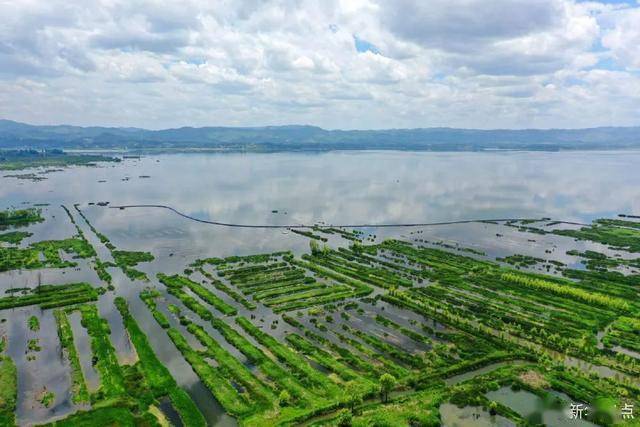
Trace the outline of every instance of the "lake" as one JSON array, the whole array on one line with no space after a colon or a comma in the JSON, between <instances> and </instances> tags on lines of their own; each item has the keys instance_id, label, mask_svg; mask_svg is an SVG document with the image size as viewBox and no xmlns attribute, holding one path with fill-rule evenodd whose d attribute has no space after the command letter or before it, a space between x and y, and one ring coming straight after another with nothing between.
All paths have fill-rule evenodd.
<instances>
[{"instance_id":1,"label":"lake","mask_svg":"<svg viewBox=\"0 0 640 427\"><path fill-rule=\"evenodd\" d=\"M637 189L640 182L640 152L592 152L465 152L459 153L399 152L333 152L317 154L181 154L150 156L94 168L79 167L48 174L45 181L35 182L6 178L0 180L0 203L5 207L27 201L49 202L53 204L109 200L113 204L162 203L202 218L252 223L329 222L430 222L463 219L533 216L547 216L556 219L587 221L596 217L640 211Z\"/></svg>"}]
</instances>

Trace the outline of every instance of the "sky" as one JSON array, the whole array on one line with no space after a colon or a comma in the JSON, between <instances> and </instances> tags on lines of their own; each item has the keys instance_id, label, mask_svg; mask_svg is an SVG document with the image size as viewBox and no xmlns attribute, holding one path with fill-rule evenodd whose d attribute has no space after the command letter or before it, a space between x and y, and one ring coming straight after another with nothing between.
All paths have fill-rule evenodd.
<instances>
[{"instance_id":1,"label":"sky","mask_svg":"<svg viewBox=\"0 0 640 427\"><path fill-rule=\"evenodd\" d=\"M249 126L307 124L333 129L369 129L430 127L497 128L569 128L640 125L640 0L614 1L542 0L179 0L0 0L0 118L39 124L132 126L156 129L185 126Z\"/></svg>"}]
</instances>

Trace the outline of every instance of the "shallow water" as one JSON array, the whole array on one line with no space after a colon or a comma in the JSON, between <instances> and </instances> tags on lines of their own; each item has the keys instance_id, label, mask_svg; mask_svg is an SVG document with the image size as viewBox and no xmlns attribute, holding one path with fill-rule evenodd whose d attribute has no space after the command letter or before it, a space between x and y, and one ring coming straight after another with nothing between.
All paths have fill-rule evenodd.
<instances>
[{"instance_id":1,"label":"shallow water","mask_svg":"<svg viewBox=\"0 0 640 427\"><path fill-rule=\"evenodd\" d=\"M24 308L20 308L2 313L8 317L7 323L8 343L7 353L14 361L18 369L18 404L16 410L16 417L20 425L31 425L42 419L49 419L61 417L75 410L76 406L71 402L70 390L71 382L68 373L68 363L63 357L57 337L56 325L52 310L41 311ZM45 407L37 400L44 390L55 393L55 398L49 408ZM27 320L32 315L38 316L40 324L40 331L31 331L27 326ZM41 351L28 351L27 347L29 339L38 339Z\"/></svg>"},{"instance_id":2,"label":"shallow water","mask_svg":"<svg viewBox=\"0 0 640 427\"><path fill-rule=\"evenodd\" d=\"M463 408L459 408L455 405L448 403L443 403L439 408L442 425L444 427L515 427L515 423L504 417L497 415L493 416L486 410L481 407L474 407L468 406Z\"/></svg>"},{"instance_id":3,"label":"shallow water","mask_svg":"<svg viewBox=\"0 0 640 427\"><path fill-rule=\"evenodd\" d=\"M570 402L563 399L566 395L556 394L563 401L560 408L553 408L542 398L530 392L523 390L514 391L509 387L503 387L497 390L488 392L486 396L490 399L509 407L521 415L524 419L533 424L537 424L544 423L545 425L562 427L565 426L581 426L585 427L596 425L584 419L572 419L568 410Z\"/></svg>"},{"instance_id":4,"label":"shallow water","mask_svg":"<svg viewBox=\"0 0 640 427\"><path fill-rule=\"evenodd\" d=\"M24 202L48 202L52 205L105 201L115 204L163 203L202 218L243 222L280 223L325 221L330 222L405 222L524 216L572 220L587 220L600 216L640 210L636 189L640 180L640 172L635 166L640 162L640 152L555 152L446 153L378 152L332 152L317 154L182 154L151 156L95 168L71 168L62 173L49 174L46 181L25 183L13 178L1 178L0 197L4 206L20 204ZM139 179L139 175L149 175L150 179Z\"/></svg>"},{"instance_id":5,"label":"shallow water","mask_svg":"<svg viewBox=\"0 0 640 427\"><path fill-rule=\"evenodd\" d=\"M100 386L100 377L92 362L91 339L87 331L81 324L81 314L79 311L75 311L67 315L69 322L72 329L74 344L76 348L82 372L89 392L95 392Z\"/></svg>"},{"instance_id":6,"label":"shallow water","mask_svg":"<svg viewBox=\"0 0 640 427\"><path fill-rule=\"evenodd\" d=\"M461 374L455 375L445 379L445 383L449 386L455 385L464 381L468 380L485 373L491 372L501 367L506 366L517 366L526 364L531 362L522 361L518 360L508 361L499 362L495 363L475 369L471 371L465 372Z\"/></svg>"},{"instance_id":7,"label":"shallow water","mask_svg":"<svg viewBox=\"0 0 640 427\"><path fill-rule=\"evenodd\" d=\"M182 427L183 424L178 412L176 411L168 397L166 397L160 400L159 408L172 426L177 427Z\"/></svg>"}]
</instances>

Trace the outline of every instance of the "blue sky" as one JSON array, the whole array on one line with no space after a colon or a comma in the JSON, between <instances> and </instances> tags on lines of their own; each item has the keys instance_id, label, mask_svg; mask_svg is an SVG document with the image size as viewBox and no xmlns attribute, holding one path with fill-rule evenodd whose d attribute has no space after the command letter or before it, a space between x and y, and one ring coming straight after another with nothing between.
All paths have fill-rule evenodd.
<instances>
[{"instance_id":1,"label":"blue sky","mask_svg":"<svg viewBox=\"0 0 640 427\"><path fill-rule=\"evenodd\" d=\"M380 51L376 46L369 42L363 39L361 39L356 35L354 35L354 44L357 52L361 53L370 52L374 53L375 54L380 54Z\"/></svg>"},{"instance_id":2,"label":"blue sky","mask_svg":"<svg viewBox=\"0 0 640 427\"><path fill-rule=\"evenodd\" d=\"M231 2L213 2L202 0L97 0L93 3L74 0L0 2L0 118L36 123L131 126L162 128L179 126L312 124L328 128L352 129L446 126L476 128L516 128L581 127L640 124L640 4L634 1L516 0L322 0L242 0Z\"/></svg>"},{"instance_id":3,"label":"blue sky","mask_svg":"<svg viewBox=\"0 0 640 427\"><path fill-rule=\"evenodd\" d=\"M636 4L636 2L632 0L604 0L600 2L604 4L619 5L627 5L632 6ZM582 0L579 2L588 2L592 0L590 0Z\"/></svg>"}]
</instances>

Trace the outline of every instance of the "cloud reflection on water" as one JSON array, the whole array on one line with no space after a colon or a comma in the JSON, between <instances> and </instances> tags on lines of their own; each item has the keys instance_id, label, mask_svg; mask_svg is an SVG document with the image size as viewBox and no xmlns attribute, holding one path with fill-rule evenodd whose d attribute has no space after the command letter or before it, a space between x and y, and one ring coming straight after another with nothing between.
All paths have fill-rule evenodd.
<instances>
[{"instance_id":1,"label":"cloud reflection on water","mask_svg":"<svg viewBox=\"0 0 640 427\"><path fill-rule=\"evenodd\" d=\"M411 222L518 216L545 216L570 220L587 220L600 215L640 211L638 192L640 181L640 152L472 153L340 152L318 154L179 154L143 158L140 162L128 160L120 165L97 168L74 168L65 172L50 174L48 180L28 184L3 177L0 195L4 204L17 204L24 200L69 203L107 200L114 204L157 203L171 205L184 212L208 219L252 223L331 222ZM150 175L151 179L140 179L138 175ZM276 208L281 214L271 214Z\"/></svg>"}]
</instances>

